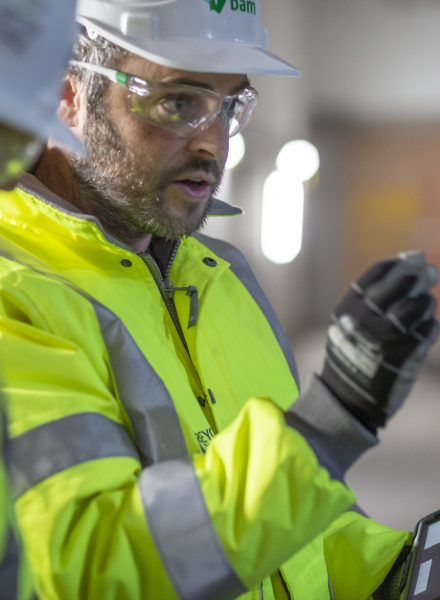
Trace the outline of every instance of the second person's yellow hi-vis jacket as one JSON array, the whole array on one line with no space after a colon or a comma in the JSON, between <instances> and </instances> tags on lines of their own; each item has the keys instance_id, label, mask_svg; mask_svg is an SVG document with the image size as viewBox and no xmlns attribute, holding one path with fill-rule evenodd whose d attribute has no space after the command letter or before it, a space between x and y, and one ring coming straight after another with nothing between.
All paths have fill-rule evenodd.
<instances>
[{"instance_id":1,"label":"second person's yellow hi-vis jacket","mask_svg":"<svg viewBox=\"0 0 440 600\"><path fill-rule=\"evenodd\" d=\"M141 256L104 233L94 218L84 216L29 178L26 186L0 194L1 348L8 403L16 506L25 546L42 600L226 600L240 597L244 600L366 600L383 580L407 539L407 533L390 530L350 510L355 500L353 493L323 467L305 439L284 422L283 411L298 398L295 368L280 327L241 254L233 246L201 236L189 237L173 245L154 239L150 253Z\"/></svg>"}]
</instances>

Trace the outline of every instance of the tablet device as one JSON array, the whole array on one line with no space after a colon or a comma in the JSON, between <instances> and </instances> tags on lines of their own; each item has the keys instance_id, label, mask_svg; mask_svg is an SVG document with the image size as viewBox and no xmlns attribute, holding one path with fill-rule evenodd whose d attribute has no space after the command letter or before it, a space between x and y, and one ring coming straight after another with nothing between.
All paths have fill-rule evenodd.
<instances>
[{"instance_id":1,"label":"tablet device","mask_svg":"<svg viewBox=\"0 0 440 600\"><path fill-rule=\"evenodd\" d=\"M403 574L404 588L401 596L401 600L440 600L440 510L425 517L419 521L416 527L412 550L407 560Z\"/></svg>"}]
</instances>

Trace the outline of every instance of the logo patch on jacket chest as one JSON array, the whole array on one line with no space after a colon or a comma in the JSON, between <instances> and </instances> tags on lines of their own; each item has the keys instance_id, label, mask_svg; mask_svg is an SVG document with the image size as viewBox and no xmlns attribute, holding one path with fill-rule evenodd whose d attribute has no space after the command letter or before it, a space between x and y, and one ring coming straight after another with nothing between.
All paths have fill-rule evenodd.
<instances>
[{"instance_id":1,"label":"logo patch on jacket chest","mask_svg":"<svg viewBox=\"0 0 440 600\"><path fill-rule=\"evenodd\" d=\"M194 433L196 438L202 453L205 453L208 447L211 440L214 436L214 433L210 427Z\"/></svg>"}]
</instances>

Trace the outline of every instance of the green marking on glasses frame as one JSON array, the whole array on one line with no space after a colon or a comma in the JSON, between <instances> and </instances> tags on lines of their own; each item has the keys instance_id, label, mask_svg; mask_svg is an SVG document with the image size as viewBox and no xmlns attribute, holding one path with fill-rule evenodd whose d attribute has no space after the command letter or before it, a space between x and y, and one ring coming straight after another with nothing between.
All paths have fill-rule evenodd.
<instances>
[{"instance_id":1,"label":"green marking on glasses frame","mask_svg":"<svg viewBox=\"0 0 440 600\"><path fill-rule=\"evenodd\" d=\"M117 71L115 75L116 77L116 79L119 84L126 85L126 84L128 80L128 76L126 73L119 71Z\"/></svg>"}]
</instances>

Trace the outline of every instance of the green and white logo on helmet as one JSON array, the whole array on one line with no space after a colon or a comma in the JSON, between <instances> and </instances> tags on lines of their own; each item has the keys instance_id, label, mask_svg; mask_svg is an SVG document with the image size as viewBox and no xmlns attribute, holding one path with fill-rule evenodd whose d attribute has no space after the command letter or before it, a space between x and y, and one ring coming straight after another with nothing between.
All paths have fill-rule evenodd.
<instances>
[{"instance_id":1,"label":"green and white logo on helmet","mask_svg":"<svg viewBox=\"0 0 440 600\"><path fill-rule=\"evenodd\" d=\"M203 0L210 5L210 9L220 14L223 10L227 3L229 2L231 11L237 12L237 11L250 14L256 15L256 3L252 0Z\"/></svg>"}]
</instances>

